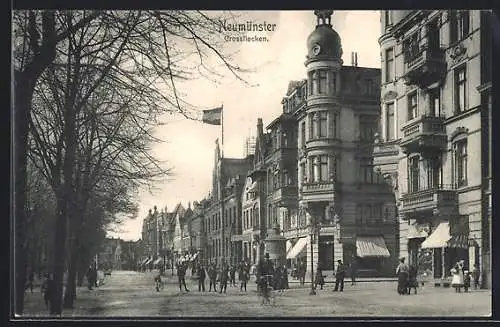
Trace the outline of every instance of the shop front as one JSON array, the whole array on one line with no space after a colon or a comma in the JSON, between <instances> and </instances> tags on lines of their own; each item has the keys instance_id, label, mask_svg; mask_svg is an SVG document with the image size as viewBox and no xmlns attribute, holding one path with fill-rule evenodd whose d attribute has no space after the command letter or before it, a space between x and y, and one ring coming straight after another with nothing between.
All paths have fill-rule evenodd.
<instances>
[{"instance_id":1,"label":"shop front","mask_svg":"<svg viewBox=\"0 0 500 327\"><path fill-rule=\"evenodd\" d=\"M305 262L306 260L307 252L306 252L308 241L308 237L301 237L293 240L289 240L289 249L286 254L287 264L288 268L297 267L300 262Z\"/></svg>"},{"instance_id":2,"label":"shop front","mask_svg":"<svg viewBox=\"0 0 500 327\"><path fill-rule=\"evenodd\" d=\"M390 276L392 274L392 267L389 263L390 253L387 247L383 236L364 236L358 235L356 238L356 259L357 275L360 277L373 277Z\"/></svg>"},{"instance_id":3,"label":"shop front","mask_svg":"<svg viewBox=\"0 0 500 327\"><path fill-rule=\"evenodd\" d=\"M432 267L434 279L440 279L444 286L448 286L449 284L448 280L451 275L450 271L458 261L464 260L465 270L469 270L469 238L463 229L451 228L451 230L449 221L438 222L437 225L426 239L422 242L421 246L422 250L432 250Z\"/></svg>"},{"instance_id":4,"label":"shop front","mask_svg":"<svg viewBox=\"0 0 500 327\"><path fill-rule=\"evenodd\" d=\"M420 262L421 250L421 246L424 241L429 235L430 228L428 223L419 223L413 220L409 220L409 227L407 235L408 260L408 264L417 268L418 271L421 271Z\"/></svg>"}]
</instances>

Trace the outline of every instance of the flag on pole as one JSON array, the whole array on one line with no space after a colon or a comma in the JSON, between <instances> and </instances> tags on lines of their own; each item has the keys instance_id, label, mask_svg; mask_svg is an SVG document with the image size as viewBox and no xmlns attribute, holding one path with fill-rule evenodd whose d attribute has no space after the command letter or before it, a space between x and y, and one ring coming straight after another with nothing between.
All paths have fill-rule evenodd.
<instances>
[{"instance_id":1,"label":"flag on pole","mask_svg":"<svg viewBox=\"0 0 500 327\"><path fill-rule=\"evenodd\" d=\"M216 108L207 110L203 110L203 112L202 121L207 124L216 125L221 125L222 123L222 107L218 107Z\"/></svg>"}]
</instances>

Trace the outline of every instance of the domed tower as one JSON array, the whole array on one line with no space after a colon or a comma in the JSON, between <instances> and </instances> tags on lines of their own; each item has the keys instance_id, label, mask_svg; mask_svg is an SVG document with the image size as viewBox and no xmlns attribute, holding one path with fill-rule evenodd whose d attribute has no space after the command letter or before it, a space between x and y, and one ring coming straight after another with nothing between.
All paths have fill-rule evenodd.
<instances>
[{"instance_id":1,"label":"domed tower","mask_svg":"<svg viewBox=\"0 0 500 327\"><path fill-rule=\"evenodd\" d=\"M307 53L305 65L307 70L308 78L308 91L310 97L323 96L330 96L336 94L340 89L338 74L342 65L342 49L340 37L336 31L332 29L331 20L332 10L316 10L314 12L317 17L317 25L315 29L309 36L307 40Z\"/></svg>"}]
</instances>

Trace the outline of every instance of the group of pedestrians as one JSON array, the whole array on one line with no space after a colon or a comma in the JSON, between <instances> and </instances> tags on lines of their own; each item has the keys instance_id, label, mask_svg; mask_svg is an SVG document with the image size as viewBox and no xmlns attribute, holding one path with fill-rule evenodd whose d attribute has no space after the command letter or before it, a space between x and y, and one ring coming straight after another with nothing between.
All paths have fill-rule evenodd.
<instances>
[{"instance_id":1,"label":"group of pedestrians","mask_svg":"<svg viewBox=\"0 0 500 327\"><path fill-rule=\"evenodd\" d=\"M463 287L466 293L472 286L472 282L474 283L474 287L476 290L479 286L479 279L480 275L477 265L474 265L471 272L465 270L464 260L459 260L450 271L452 276L451 285L457 293L460 293ZM397 291L399 295L411 294L411 290L413 289L415 294L417 293L418 283L417 274L418 276L417 268L413 265L409 265L405 263L405 258L400 258L400 262L396 270L396 274L398 278Z\"/></svg>"},{"instance_id":2,"label":"group of pedestrians","mask_svg":"<svg viewBox=\"0 0 500 327\"><path fill-rule=\"evenodd\" d=\"M236 278L237 271L240 283L240 291L247 291L247 283L250 277L250 266L247 262L242 260L238 265L229 265L224 260L219 267L214 263L209 264L206 266L200 263L193 265L193 275L198 282L198 292L206 292L206 285L205 283L208 277L209 283L209 288L208 292L213 292L226 293L227 291L228 284L233 287L237 287ZM177 268L177 272L179 285L179 290L189 292L186 285L185 279L187 267L187 263L180 263Z\"/></svg>"},{"instance_id":3,"label":"group of pedestrians","mask_svg":"<svg viewBox=\"0 0 500 327\"><path fill-rule=\"evenodd\" d=\"M478 266L476 265L473 266L471 271L465 270L464 260L459 260L461 261L457 262L451 270L452 278L451 286L454 288L457 293L461 292L462 287L464 288L464 292L468 292L470 288L479 289L479 283L480 275Z\"/></svg>"}]
</instances>

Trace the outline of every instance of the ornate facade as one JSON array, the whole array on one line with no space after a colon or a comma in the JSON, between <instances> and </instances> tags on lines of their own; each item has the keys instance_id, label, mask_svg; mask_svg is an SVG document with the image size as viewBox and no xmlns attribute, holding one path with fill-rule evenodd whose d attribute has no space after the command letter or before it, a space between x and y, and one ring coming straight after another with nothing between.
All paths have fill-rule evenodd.
<instances>
[{"instance_id":1,"label":"ornate facade","mask_svg":"<svg viewBox=\"0 0 500 327\"><path fill-rule=\"evenodd\" d=\"M371 275L391 275L397 259L396 247L394 198L390 188L374 168L372 160L372 142L379 125L379 100L380 70L353 66L344 66L341 58L342 54L341 40L330 24L331 11L317 11L318 24L307 40L307 56L306 61L307 81L305 86L306 104L295 112L298 124L298 140L299 154L298 158L299 214L299 234L307 239L308 247L307 255L308 269L319 261L325 270L333 269L334 262L340 259L349 264L356 256L358 269Z\"/></svg>"},{"instance_id":2,"label":"ornate facade","mask_svg":"<svg viewBox=\"0 0 500 327\"><path fill-rule=\"evenodd\" d=\"M469 270L475 264L480 266L485 284L489 284L491 268L491 199L491 28L488 22L490 15L489 11L467 10L411 10L407 11L382 11L382 35L379 40L382 58L382 84L381 88L382 128L380 136L375 147L375 162L386 178L392 182L399 212L399 255L409 258L410 263L418 265L423 256L433 257L429 268L437 282L448 284L450 269L457 260L464 259Z\"/></svg>"}]
</instances>

